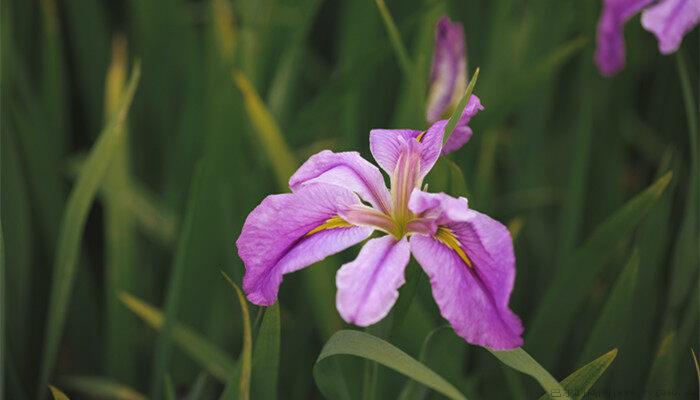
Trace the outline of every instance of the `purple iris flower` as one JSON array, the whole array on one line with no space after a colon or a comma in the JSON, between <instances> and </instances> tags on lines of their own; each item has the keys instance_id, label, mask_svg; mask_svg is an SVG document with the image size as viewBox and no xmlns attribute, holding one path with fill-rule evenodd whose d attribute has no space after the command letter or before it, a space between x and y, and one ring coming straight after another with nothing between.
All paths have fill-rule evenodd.
<instances>
[{"instance_id":1,"label":"purple iris flower","mask_svg":"<svg viewBox=\"0 0 700 400\"><path fill-rule=\"evenodd\" d=\"M430 125L452 114L465 92L467 85L467 65L466 48L463 28L461 24L453 22L446 16L442 16L437 24L435 35L435 50L431 69L426 114L426 119ZM443 154L451 153L466 144L473 134L472 129L468 126L470 118L483 108L477 96L471 96L470 100L455 129L441 150Z\"/></svg>"},{"instance_id":2,"label":"purple iris flower","mask_svg":"<svg viewBox=\"0 0 700 400\"><path fill-rule=\"evenodd\" d=\"M623 30L625 23L636 14L643 10L641 22L644 29L655 34L658 41L659 51L663 54L670 54L678 50L684 36L700 23L700 0L603 0L603 9L598 23L597 34L597 46L595 54L595 62L602 75L611 76L623 69L625 62L625 52Z\"/></svg>"},{"instance_id":3,"label":"purple iris flower","mask_svg":"<svg viewBox=\"0 0 700 400\"><path fill-rule=\"evenodd\" d=\"M386 235L367 240L354 261L344 264L336 274L337 295L336 306L344 321L360 326L372 325L386 316L398 297L398 289L404 282L404 270L412 253L429 277L433 295L442 315L460 336L471 343L499 350L521 346L523 327L519 319L507 306L515 278L515 260L511 235L503 224L469 208L466 198L455 198L442 193L428 193L421 190L423 180L440 156L446 120L440 120L426 131L374 129L370 133L370 149L377 163L390 177L391 189L386 189L384 177L379 169L355 152L333 152L325 150L310 157L289 180L292 193L267 196L248 216L237 242L238 253L245 265L243 286L249 301L267 307L276 301L283 275L298 270L365 240L376 230Z\"/></svg>"}]
</instances>

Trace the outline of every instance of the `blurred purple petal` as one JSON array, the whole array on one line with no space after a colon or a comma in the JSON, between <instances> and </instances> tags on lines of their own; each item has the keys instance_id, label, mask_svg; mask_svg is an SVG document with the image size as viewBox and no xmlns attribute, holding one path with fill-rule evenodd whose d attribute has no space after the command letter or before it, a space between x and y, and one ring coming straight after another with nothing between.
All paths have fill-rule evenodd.
<instances>
[{"instance_id":1,"label":"blurred purple petal","mask_svg":"<svg viewBox=\"0 0 700 400\"><path fill-rule=\"evenodd\" d=\"M658 41L659 51L663 54L669 54L677 51L685 35L698 25L700 18L700 0L664 0L645 10L642 15L642 26L647 30L655 34Z\"/></svg>"},{"instance_id":2,"label":"blurred purple petal","mask_svg":"<svg viewBox=\"0 0 700 400\"><path fill-rule=\"evenodd\" d=\"M384 318L388 313L398 297L398 289L404 282L404 270L410 257L410 247L405 238L398 241L393 236L386 236L367 241L355 260L342 266L339 270L336 277L337 291L336 305L340 314L345 321L360 326L368 326Z\"/></svg>"},{"instance_id":3,"label":"blurred purple petal","mask_svg":"<svg viewBox=\"0 0 700 400\"><path fill-rule=\"evenodd\" d=\"M633 16L639 12L646 6L652 3L654 0L604 0L602 12L598 22L597 31L597 45L594 57L597 66L601 74L605 76L611 76L618 72L624 67L625 61L624 28L625 23Z\"/></svg>"},{"instance_id":4,"label":"blurred purple petal","mask_svg":"<svg viewBox=\"0 0 700 400\"><path fill-rule=\"evenodd\" d=\"M417 234L411 237L411 250L430 278L434 297L444 318L448 320L458 334L471 343L499 350L510 349L522 345L522 325L518 317L507 307L515 278L515 260L511 236L505 226L485 215L469 209L464 199L456 199L444 194L433 194L415 191L411 199L410 207L413 211L436 218L438 224L454 238L471 265L467 264L455 250L436 238Z\"/></svg>"},{"instance_id":5,"label":"blurred purple petal","mask_svg":"<svg viewBox=\"0 0 700 400\"><path fill-rule=\"evenodd\" d=\"M249 300L254 304L266 306L275 303L283 274L298 270L345 249L369 237L373 230L366 227L339 227L320 231L306 236L311 231L350 207L360 203L356 195L346 189L332 185L316 184L306 186L293 193L268 196L250 213L245 222L241 234L236 243L239 255L243 261L246 269L243 281L244 290Z\"/></svg>"},{"instance_id":6,"label":"blurred purple petal","mask_svg":"<svg viewBox=\"0 0 700 400\"><path fill-rule=\"evenodd\" d=\"M390 205L390 195L385 185L384 179L378 168L364 159L356 152L345 152L337 153L327 150L323 150L309 158L295 173L290 179L289 186L295 192L305 185L312 183L323 183L340 186L356 192L361 198L380 210L388 213Z\"/></svg>"},{"instance_id":7,"label":"blurred purple petal","mask_svg":"<svg viewBox=\"0 0 700 400\"><path fill-rule=\"evenodd\" d=\"M451 105L458 102L466 89L467 80L466 73L467 66L465 45L463 28L461 24L452 22L445 16L438 21L435 34L435 50L431 69L426 116L429 123L433 123L438 120L447 112Z\"/></svg>"}]
</instances>

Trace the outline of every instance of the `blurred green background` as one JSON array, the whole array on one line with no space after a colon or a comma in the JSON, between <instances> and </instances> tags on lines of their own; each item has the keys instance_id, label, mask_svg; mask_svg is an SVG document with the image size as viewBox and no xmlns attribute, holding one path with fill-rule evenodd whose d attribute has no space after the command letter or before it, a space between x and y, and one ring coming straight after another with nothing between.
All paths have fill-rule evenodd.
<instances>
[{"instance_id":1,"label":"blurred green background","mask_svg":"<svg viewBox=\"0 0 700 400\"><path fill-rule=\"evenodd\" d=\"M368 151L368 131L374 127L424 129L425 96L436 20L445 13L465 25L470 71L481 69L476 91L486 108L471 123L475 133L469 144L440 163L427 179L431 190L469 196L470 206L510 225L516 239L518 280L510 304L525 324L525 349L559 380L614 347L620 353L591 392L601 398L697 398L697 377L690 349L698 350L698 163L697 159L698 29L687 36L678 55L660 56L654 36L642 29L636 16L626 27L627 67L616 78L604 79L592 63L599 0L435 0L387 1L407 51L411 69L402 70L375 1L208 0L194 1L7 0L2 2L1 156L2 290L2 387L7 399L32 399L45 394L45 383L57 385L73 398L139 398L139 392L152 397L193 394L216 399L237 365L243 337L240 306L220 270L240 284L243 266L233 247L245 217L267 194L286 191L286 179L305 158L322 149ZM543 393L534 380L507 369L485 350L467 345L448 330L432 331L444 324L432 299L427 278L412 261L407 272L415 297L402 290L397 312L369 331L420 360L472 399L536 398ZM281 335L278 396L285 399L320 399L311 371L324 343L344 325L335 308L335 270L358 254L356 247L285 278L279 301ZM343 375L355 397L396 399L407 381L401 374L352 358L340 358ZM252 399L275 398L275 374L253 362ZM253 335L258 335L262 312L251 305ZM404 398L442 397L417 390ZM139 63L140 80L127 81ZM128 81L135 91L130 107ZM376 381L368 394L367 376Z\"/></svg>"}]
</instances>

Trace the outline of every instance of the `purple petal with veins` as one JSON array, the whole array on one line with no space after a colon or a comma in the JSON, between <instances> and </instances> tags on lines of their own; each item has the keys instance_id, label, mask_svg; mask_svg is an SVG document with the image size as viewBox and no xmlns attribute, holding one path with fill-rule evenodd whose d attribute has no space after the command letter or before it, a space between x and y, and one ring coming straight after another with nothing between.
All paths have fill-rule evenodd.
<instances>
[{"instance_id":1,"label":"purple petal with veins","mask_svg":"<svg viewBox=\"0 0 700 400\"><path fill-rule=\"evenodd\" d=\"M521 345L523 328L519 318L507 307L515 277L515 260L511 236L506 227L485 215L469 209L465 200L451 197L442 193L434 194L414 190L409 206L413 212L432 216L436 221L455 241L456 245L468 260L468 265L457 251L436 236L413 235L410 242L412 252L430 278L433 294L443 317L448 320L456 332L468 342L498 350L512 349Z\"/></svg>"},{"instance_id":2,"label":"purple petal with veins","mask_svg":"<svg viewBox=\"0 0 700 400\"><path fill-rule=\"evenodd\" d=\"M243 282L243 286L248 298L252 303L265 306L274 304L283 275L300 269L345 249L369 237L374 229L366 227L340 227L320 231L311 235L307 234L341 212L360 203L356 195L346 189L331 185L316 184L306 186L293 193L268 196L250 213L245 222L241 233L236 243L239 255L246 267Z\"/></svg>"},{"instance_id":3,"label":"purple petal with veins","mask_svg":"<svg viewBox=\"0 0 700 400\"><path fill-rule=\"evenodd\" d=\"M356 152L343 152L337 153L327 150L323 150L309 158L295 173L290 179L289 185L293 192L306 185L312 183L322 183L340 186L351 190L358 194L362 199L368 202L381 211L388 212L390 207L390 196L381 173L378 168L364 159Z\"/></svg>"},{"instance_id":4,"label":"purple petal with veins","mask_svg":"<svg viewBox=\"0 0 700 400\"><path fill-rule=\"evenodd\" d=\"M336 278L337 291L336 306L341 316L346 322L361 326L367 326L377 322L386 316L398 297L398 289L404 282L404 270L410 257L410 247L406 239L397 240L390 235L368 241L363 247L355 260L342 266L337 273Z\"/></svg>"}]
</instances>

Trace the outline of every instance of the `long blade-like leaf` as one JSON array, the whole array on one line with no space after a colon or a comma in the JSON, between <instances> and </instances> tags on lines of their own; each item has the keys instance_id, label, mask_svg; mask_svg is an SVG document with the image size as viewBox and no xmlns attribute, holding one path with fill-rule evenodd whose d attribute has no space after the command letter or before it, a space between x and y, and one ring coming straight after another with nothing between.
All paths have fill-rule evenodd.
<instances>
[{"instance_id":1,"label":"long blade-like leaf","mask_svg":"<svg viewBox=\"0 0 700 400\"><path fill-rule=\"evenodd\" d=\"M172 323L172 334L173 340L180 348L184 353L188 355L203 367L213 376L222 382L226 382L229 378L236 370L236 362L229 357L225 351L198 334L188 327L174 321ZM164 317L161 311L154 307L127 293L120 293L119 297L126 307L128 308L148 325L155 330L161 330L164 323Z\"/></svg>"},{"instance_id":2,"label":"long blade-like leaf","mask_svg":"<svg viewBox=\"0 0 700 400\"><path fill-rule=\"evenodd\" d=\"M258 94L252 84L242 72L235 71L233 74L233 79L238 88L242 93L246 109L251 122L256 131L274 171L280 188L286 189L288 180L296 168L297 162L292 152L286 142L277 123Z\"/></svg>"},{"instance_id":3,"label":"long blade-like leaf","mask_svg":"<svg viewBox=\"0 0 700 400\"><path fill-rule=\"evenodd\" d=\"M496 351L490 350L488 351L501 361L501 362L514 369L530 376L537 380L544 390L548 393L558 392L565 395L566 392L557 380L535 360L526 352L521 348L517 348L513 350L503 351Z\"/></svg>"},{"instance_id":4,"label":"long blade-like leaf","mask_svg":"<svg viewBox=\"0 0 700 400\"><path fill-rule=\"evenodd\" d=\"M49 385L49 388L54 399L55 400L69 400L69 398L59 389L52 385Z\"/></svg>"},{"instance_id":5,"label":"long blade-like leaf","mask_svg":"<svg viewBox=\"0 0 700 400\"><path fill-rule=\"evenodd\" d=\"M266 309L263 318L262 322L255 341L252 363L252 388L255 399L268 400L273 400L278 398L277 393L277 385L279 370L281 331L280 324L280 310L279 303L275 303L274 305Z\"/></svg>"},{"instance_id":6,"label":"long blade-like leaf","mask_svg":"<svg viewBox=\"0 0 700 400\"><path fill-rule=\"evenodd\" d=\"M636 196L599 226L585 244L575 252L567 264L558 274L540 301L540 305L530 326L526 342L531 352L538 355L541 362L546 365L552 363L565 339L568 327L575 316L575 312L585 299L597 275L615 248L614 243L618 243L630 234L659 199L671 180L672 175L670 171L641 193Z\"/></svg>"},{"instance_id":7,"label":"long blade-like leaf","mask_svg":"<svg viewBox=\"0 0 700 400\"><path fill-rule=\"evenodd\" d=\"M314 368L314 376L317 385L326 398L331 399L336 398L338 388L333 387L334 383L324 369L333 365L325 363L335 361L333 357L339 355L352 355L376 362L394 370L422 384L451 399L465 400L466 398L453 386L443 378L424 365L396 347L383 340L364 332L348 330L341 330L332 336L324 346Z\"/></svg>"},{"instance_id":8,"label":"long blade-like leaf","mask_svg":"<svg viewBox=\"0 0 700 400\"><path fill-rule=\"evenodd\" d=\"M619 344L623 342L627 333L628 323L634 292L636 286L640 260L639 253L635 251L627 264L619 276L597 320L578 361L588 360L602 348L608 347L612 344Z\"/></svg>"},{"instance_id":9,"label":"long blade-like leaf","mask_svg":"<svg viewBox=\"0 0 700 400\"><path fill-rule=\"evenodd\" d=\"M617 349L614 349L587 364L570 375L560 383L571 397L566 397L574 400L581 400L584 396L606 370L614 360L617 354ZM561 398L564 394L551 392L542 396L539 400L549 400L553 398Z\"/></svg>"},{"instance_id":10,"label":"long blade-like leaf","mask_svg":"<svg viewBox=\"0 0 700 400\"><path fill-rule=\"evenodd\" d=\"M102 131L85 164L68 199L60 231L49 300L43 351L37 394L37 399L43 399L55 361L66 318L75 273L82 234L90 208L114 153L115 146L120 142L121 135L124 131L120 129L124 122L138 84L140 73L140 68L138 62L134 67L126 89L122 94L117 110Z\"/></svg>"},{"instance_id":11,"label":"long blade-like leaf","mask_svg":"<svg viewBox=\"0 0 700 400\"><path fill-rule=\"evenodd\" d=\"M107 378L91 376L70 376L61 379L65 386L76 392L80 393L91 398L109 399L118 400L146 400L146 396L123 384Z\"/></svg>"},{"instance_id":12,"label":"long blade-like leaf","mask_svg":"<svg viewBox=\"0 0 700 400\"><path fill-rule=\"evenodd\" d=\"M230 398L237 398L243 400L248 400L250 397L250 391L252 348L252 332L247 302L243 293L236 283L226 274L222 272L223 276L235 291L241 310L243 322L243 344L240 359L240 376L234 375L230 376L229 380L221 398L223 400L227 400ZM234 387L238 387L238 397L235 397Z\"/></svg>"}]
</instances>

